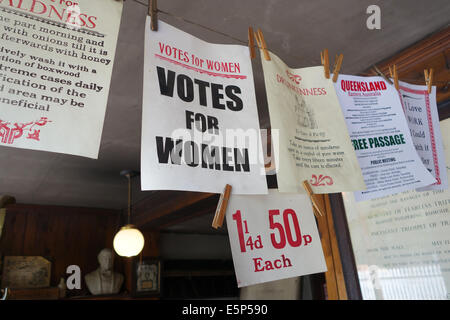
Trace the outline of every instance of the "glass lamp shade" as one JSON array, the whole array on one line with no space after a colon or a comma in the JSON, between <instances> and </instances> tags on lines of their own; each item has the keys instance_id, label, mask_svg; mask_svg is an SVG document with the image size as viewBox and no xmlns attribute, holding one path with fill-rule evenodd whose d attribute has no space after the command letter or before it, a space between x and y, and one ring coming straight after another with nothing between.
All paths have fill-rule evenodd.
<instances>
[{"instance_id":1,"label":"glass lamp shade","mask_svg":"<svg viewBox=\"0 0 450 320\"><path fill-rule=\"evenodd\" d=\"M144 241L145 243L144 237L140 231L132 225L123 226L115 236L113 241L113 245L114 249L119 256L132 257L138 255L142 250L144 246Z\"/></svg>"}]
</instances>

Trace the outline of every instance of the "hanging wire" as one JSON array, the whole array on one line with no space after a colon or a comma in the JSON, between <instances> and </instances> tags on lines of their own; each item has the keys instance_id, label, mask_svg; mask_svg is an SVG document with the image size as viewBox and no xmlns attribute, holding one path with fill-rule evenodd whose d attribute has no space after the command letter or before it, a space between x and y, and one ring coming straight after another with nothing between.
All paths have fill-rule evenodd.
<instances>
[{"instance_id":1,"label":"hanging wire","mask_svg":"<svg viewBox=\"0 0 450 320\"><path fill-rule=\"evenodd\" d=\"M247 44L247 41L242 40L237 38L230 35L203 25L197 23L179 16L166 12L162 10L158 9L158 12L162 13L169 16L173 17L179 20L183 21L187 23L192 24L205 29L212 32L219 34L225 37L227 37L235 41L239 42L243 44Z\"/></svg>"},{"instance_id":2,"label":"hanging wire","mask_svg":"<svg viewBox=\"0 0 450 320\"><path fill-rule=\"evenodd\" d=\"M421 84L425 83L425 79L423 80L422 80L415 78L416 79L408 78L399 78L400 81L405 81L410 82L413 84ZM439 83L444 85L449 83L449 81L445 80L437 80L433 79L433 84ZM364 76L376 76L378 75L374 73L362 72L357 75Z\"/></svg>"},{"instance_id":3,"label":"hanging wire","mask_svg":"<svg viewBox=\"0 0 450 320\"><path fill-rule=\"evenodd\" d=\"M179 20L196 26L221 35L245 45L248 45L248 41L240 39L225 33L203 25L187 19L173 14L159 9L157 9L158 12L163 14L174 18ZM414 84L421 84L425 83L425 80L422 81L418 79L399 78L399 80L404 81L410 82ZM448 85L450 81L442 80L436 80L432 79L434 84L440 83L438 84ZM376 76L376 74L364 72L362 72L357 75L364 76ZM143 6L148 7L148 3L145 3L139 0L131 0ZM304 60L304 59L291 54L285 54L297 60ZM310 65L317 64L316 60L313 60ZM344 67L341 67L341 73L344 74Z\"/></svg>"},{"instance_id":4,"label":"hanging wire","mask_svg":"<svg viewBox=\"0 0 450 320\"><path fill-rule=\"evenodd\" d=\"M248 45L248 40L243 40L223 32L217 30L212 28L195 22L174 14L158 9L157 8L157 12L184 22L191 24L209 31L220 35L245 45ZM288 56L295 59L301 61L306 59L290 54L285 54ZM138 0L131 0L143 6L148 7L148 4ZM309 64L304 66L309 66L317 63L316 59ZM256 44L254 48L257 48Z\"/></svg>"},{"instance_id":5,"label":"hanging wire","mask_svg":"<svg viewBox=\"0 0 450 320\"><path fill-rule=\"evenodd\" d=\"M131 216L131 183L131 174L127 174L126 176L128 180L128 218L127 224L130 224Z\"/></svg>"},{"instance_id":6,"label":"hanging wire","mask_svg":"<svg viewBox=\"0 0 450 320\"><path fill-rule=\"evenodd\" d=\"M247 44L247 41L242 40L237 38L230 35L203 25L199 24L195 22L176 15L170 13L159 9L157 9L157 12L161 13L185 22L205 29L212 32L217 33L225 37L227 37L235 41L239 42L243 44ZM140 1L138 0L132 0L135 2L141 5L148 7L148 4Z\"/></svg>"}]
</instances>

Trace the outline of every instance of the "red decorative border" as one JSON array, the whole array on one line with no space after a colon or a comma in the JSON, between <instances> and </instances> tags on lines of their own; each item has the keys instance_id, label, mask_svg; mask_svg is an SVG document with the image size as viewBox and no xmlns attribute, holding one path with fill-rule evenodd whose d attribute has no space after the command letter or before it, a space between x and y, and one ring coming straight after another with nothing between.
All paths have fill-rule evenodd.
<instances>
[{"instance_id":1,"label":"red decorative border","mask_svg":"<svg viewBox=\"0 0 450 320\"><path fill-rule=\"evenodd\" d=\"M228 78L243 79L247 79L247 76L241 75L234 75L218 73L213 72L205 70L190 66L163 56L159 55L160 54L155 54L155 57L175 64L194 71L201 73L201 74L205 73L211 76L216 76Z\"/></svg>"},{"instance_id":2,"label":"red decorative border","mask_svg":"<svg viewBox=\"0 0 450 320\"><path fill-rule=\"evenodd\" d=\"M314 186L324 186L328 185L329 186L333 185L334 181L333 180L330 176L325 176L321 174L320 174L318 178L317 175L313 174L312 177L312 179L310 179L310 183Z\"/></svg>"},{"instance_id":3,"label":"red decorative border","mask_svg":"<svg viewBox=\"0 0 450 320\"><path fill-rule=\"evenodd\" d=\"M432 146L433 161L435 169L437 182L432 185L440 185L441 183L440 172L438 163L438 159L436 147L436 143L433 124L432 119L430 104L430 100L428 90L421 90L411 89L403 86L399 86L399 89L411 93L425 96L426 107L427 111L427 117L428 123L430 130L430 135ZM406 114L405 107L403 101L400 91L399 94L403 109Z\"/></svg>"},{"instance_id":4,"label":"red decorative border","mask_svg":"<svg viewBox=\"0 0 450 320\"><path fill-rule=\"evenodd\" d=\"M53 122L46 117L41 117L39 120L26 123L20 123L16 122L13 124L12 122L4 121L0 118L0 143L13 145L16 139L24 138L33 140L40 141L40 129L35 129L35 126L42 127L51 122ZM24 136L27 132L29 135Z\"/></svg>"}]
</instances>

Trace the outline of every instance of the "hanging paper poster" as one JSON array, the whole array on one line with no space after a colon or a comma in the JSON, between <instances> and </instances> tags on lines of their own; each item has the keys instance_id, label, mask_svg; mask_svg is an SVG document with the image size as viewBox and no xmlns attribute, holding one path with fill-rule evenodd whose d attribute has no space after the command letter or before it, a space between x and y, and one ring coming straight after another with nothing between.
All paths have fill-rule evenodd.
<instances>
[{"instance_id":1,"label":"hanging paper poster","mask_svg":"<svg viewBox=\"0 0 450 320\"><path fill-rule=\"evenodd\" d=\"M338 80L335 85L338 96L343 110L350 136L362 170L367 190L354 193L356 201L366 200L425 186L435 183L436 181L423 164L415 149L398 94L394 86L388 84L380 77L364 77L344 75L339 75Z\"/></svg>"},{"instance_id":2,"label":"hanging paper poster","mask_svg":"<svg viewBox=\"0 0 450 320\"><path fill-rule=\"evenodd\" d=\"M270 53L271 61L266 61L261 53L271 124L272 132L278 131L279 139L272 139L274 149L279 151L275 156L279 192L304 193L303 181L308 180L315 193L328 193L361 190L365 188L362 174L345 125L345 121L335 91L332 80L325 78L322 66L298 69L291 69L274 54Z\"/></svg>"},{"instance_id":3,"label":"hanging paper poster","mask_svg":"<svg viewBox=\"0 0 450 320\"><path fill-rule=\"evenodd\" d=\"M232 195L229 200L226 217L227 226L238 287L243 287L255 284L327 271L320 239L309 198L305 195L281 193L277 190L271 189L268 195Z\"/></svg>"},{"instance_id":4,"label":"hanging paper poster","mask_svg":"<svg viewBox=\"0 0 450 320\"><path fill-rule=\"evenodd\" d=\"M356 262L363 299L396 300L424 300L435 299L446 300L450 299L450 189L418 192L411 190L377 199L367 201L355 202L353 194L344 192L343 196L352 244ZM450 118L440 122L447 164L447 175L450 168Z\"/></svg>"},{"instance_id":5,"label":"hanging paper poster","mask_svg":"<svg viewBox=\"0 0 450 320\"><path fill-rule=\"evenodd\" d=\"M146 23L141 160L141 182L142 190L182 190L221 193L226 184L230 184L234 194L267 194L267 189L256 102L251 61L247 47L238 45L221 45L207 43L161 21L158 22L158 32L153 32L150 28L150 16Z\"/></svg>"},{"instance_id":6,"label":"hanging paper poster","mask_svg":"<svg viewBox=\"0 0 450 320\"><path fill-rule=\"evenodd\" d=\"M99 0L60 1L42 0L23 0L19 1L0 1L0 146L57 152L93 158L97 158L99 149L122 10L123 1Z\"/></svg>"},{"instance_id":7,"label":"hanging paper poster","mask_svg":"<svg viewBox=\"0 0 450 320\"><path fill-rule=\"evenodd\" d=\"M399 93L410 131L414 145L424 165L436 180L436 183L426 187L417 189L418 191L448 189L447 171L445 165L445 160L439 123L439 119L436 101L436 87L432 85L432 90L429 95L427 86L415 85L399 81Z\"/></svg>"}]
</instances>

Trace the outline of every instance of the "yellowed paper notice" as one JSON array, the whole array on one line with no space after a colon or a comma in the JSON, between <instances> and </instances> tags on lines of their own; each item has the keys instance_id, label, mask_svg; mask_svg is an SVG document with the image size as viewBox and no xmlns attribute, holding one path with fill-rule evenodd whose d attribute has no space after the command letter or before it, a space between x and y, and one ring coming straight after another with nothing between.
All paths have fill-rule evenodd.
<instances>
[{"instance_id":1,"label":"yellowed paper notice","mask_svg":"<svg viewBox=\"0 0 450 320\"><path fill-rule=\"evenodd\" d=\"M291 69L274 54L270 53L271 61L262 60L272 131L272 141L274 145L278 185L280 192L305 192L301 182L307 179L315 193L331 193L335 192L365 190L365 185L359 165L347 131L346 125L331 78L326 80L322 66L297 69ZM276 138L278 129L279 139Z\"/></svg>"}]
</instances>

